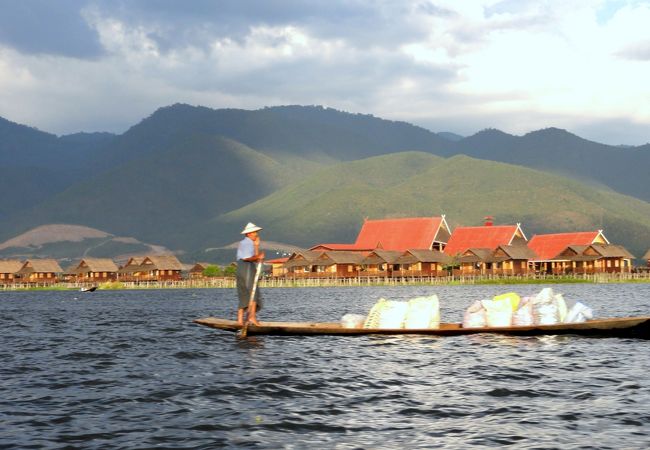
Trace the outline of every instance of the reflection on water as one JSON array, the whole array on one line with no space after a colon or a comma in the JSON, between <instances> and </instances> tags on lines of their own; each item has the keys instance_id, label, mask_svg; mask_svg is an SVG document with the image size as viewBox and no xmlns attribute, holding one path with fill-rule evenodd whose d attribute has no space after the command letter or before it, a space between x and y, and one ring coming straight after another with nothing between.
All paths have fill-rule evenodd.
<instances>
[{"instance_id":1,"label":"reflection on water","mask_svg":"<svg viewBox=\"0 0 650 450\"><path fill-rule=\"evenodd\" d=\"M236 301L232 290L98 292L84 297L72 292L0 293L0 390L0 448L46 447L121 448L175 447L336 448L457 448L511 446L515 448L647 448L650 419L649 342L630 339L597 339L566 336L523 337L488 335L452 336L335 336L281 337L253 336L241 341L233 334L193 325L194 318L212 315L234 318ZM475 300L514 290L525 296L540 290L542 286L477 286L437 287L418 286L382 288L278 289L266 291L267 304L261 320L300 320L335 321L347 313L365 313L379 297L404 299L436 293L441 299L442 321L460 321L465 308ZM570 300L581 300L602 316L650 315L650 285L555 285Z\"/></svg>"}]
</instances>

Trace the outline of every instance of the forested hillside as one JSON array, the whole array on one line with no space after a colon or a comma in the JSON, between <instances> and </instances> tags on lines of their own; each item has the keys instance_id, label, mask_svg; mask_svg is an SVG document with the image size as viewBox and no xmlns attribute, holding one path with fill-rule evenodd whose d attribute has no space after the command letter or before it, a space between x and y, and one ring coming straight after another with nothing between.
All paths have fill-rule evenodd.
<instances>
[{"instance_id":1,"label":"forested hillside","mask_svg":"<svg viewBox=\"0 0 650 450\"><path fill-rule=\"evenodd\" d=\"M520 222L528 233L604 228L608 237L641 254L650 246L648 203L650 199L650 178L645 173L650 165L650 145L627 148L593 143L560 129L539 130L517 137L495 130L484 130L466 138L450 133L436 133L414 125L315 106L280 106L257 110L217 109L178 104L159 109L119 136L106 133L82 133L60 137L0 118L0 185L5 199L0 205L0 242L41 225L64 224L89 226L117 236L127 236L189 254L199 254L207 248L219 248L237 239L240 226L253 219L265 225L269 240L308 246L321 241L352 241L365 217L375 217L446 214L450 224L477 225L486 214L495 215L499 223Z\"/></svg>"}]
</instances>

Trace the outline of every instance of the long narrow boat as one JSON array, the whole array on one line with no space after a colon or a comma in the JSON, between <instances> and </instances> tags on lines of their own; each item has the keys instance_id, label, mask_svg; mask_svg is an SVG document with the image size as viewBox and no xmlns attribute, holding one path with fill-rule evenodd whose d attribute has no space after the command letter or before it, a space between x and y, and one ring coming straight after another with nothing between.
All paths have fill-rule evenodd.
<instances>
[{"instance_id":1,"label":"long narrow boat","mask_svg":"<svg viewBox=\"0 0 650 450\"><path fill-rule=\"evenodd\" d=\"M344 335L348 336L363 335L426 335L451 336L487 333L523 336L546 335L576 335L600 337L627 337L645 339L650 339L650 316L600 319L579 323L567 323L551 325L518 326L506 327L476 328L463 328L461 323L441 323L439 328L433 329L409 329L345 328L340 323L317 322L262 322L260 326L250 324L247 331L248 335ZM238 332L242 328L236 321L213 317L195 319L195 323L209 327L232 332Z\"/></svg>"}]
</instances>

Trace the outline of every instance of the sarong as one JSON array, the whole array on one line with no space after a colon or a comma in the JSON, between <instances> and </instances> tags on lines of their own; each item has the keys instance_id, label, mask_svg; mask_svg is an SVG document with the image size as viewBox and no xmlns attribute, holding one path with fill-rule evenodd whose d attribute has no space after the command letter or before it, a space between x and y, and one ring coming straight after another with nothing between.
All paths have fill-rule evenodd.
<instances>
[{"instance_id":1,"label":"sarong","mask_svg":"<svg viewBox=\"0 0 650 450\"><path fill-rule=\"evenodd\" d=\"M239 301L238 307L244 309L248 308L256 270L256 263L242 260L238 260L237 263L236 282ZM262 310L263 302L260 291L259 284L255 294L255 300L257 304L257 311Z\"/></svg>"}]
</instances>

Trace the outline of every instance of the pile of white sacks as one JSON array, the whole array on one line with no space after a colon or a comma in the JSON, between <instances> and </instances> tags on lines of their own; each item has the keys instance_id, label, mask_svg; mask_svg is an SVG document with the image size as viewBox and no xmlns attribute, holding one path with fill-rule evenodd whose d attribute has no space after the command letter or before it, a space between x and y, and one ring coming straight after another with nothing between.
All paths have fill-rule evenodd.
<instances>
[{"instance_id":1,"label":"pile of white sacks","mask_svg":"<svg viewBox=\"0 0 650 450\"><path fill-rule=\"evenodd\" d=\"M594 317L591 308L579 302L568 306L561 294L555 294L551 288L544 288L538 294L521 298L517 293L510 293L499 295L491 299L476 301L465 311L462 326L468 328L525 326L583 322ZM439 300L436 294L428 297L420 297L405 301L393 301L382 298L372 307L368 315L346 314L341 318L341 326L345 328L398 329L417 329L440 328L440 309Z\"/></svg>"},{"instance_id":2,"label":"pile of white sacks","mask_svg":"<svg viewBox=\"0 0 650 450\"><path fill-rule=\"evenodd\" d=\"M394 301L381 298L371 309L367 316L355 314L347 314L342 317L341 321L341 325L346 328L398 329L416 329L439 328L440 322L440 315L439 300L436 294L428 297L420 297L412 299L408 301Z\"/></svg>"},{"instance_id":3,"label":"pile of white sacks","mask_svg":"<svg viewBox=\"0 0 650 450\"><path fill-rule=\"evenodd\" d=\"M489 300L475 301L465 312L463 322L463 328L524 326L539 325L547 325L584 322L593 318L593 310L579 301L569 307L561 294L555 294L551 288L545 288L535 295L521 298L515 293L502 294Z\"/></svg>"}]
</instances>

